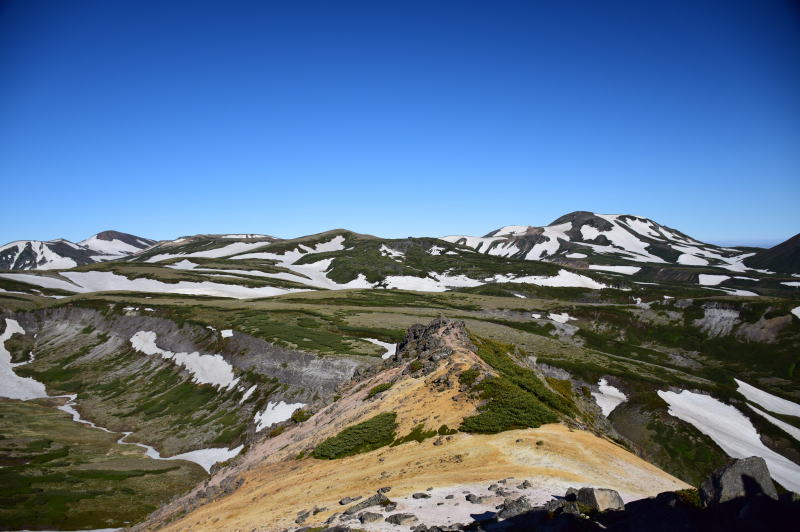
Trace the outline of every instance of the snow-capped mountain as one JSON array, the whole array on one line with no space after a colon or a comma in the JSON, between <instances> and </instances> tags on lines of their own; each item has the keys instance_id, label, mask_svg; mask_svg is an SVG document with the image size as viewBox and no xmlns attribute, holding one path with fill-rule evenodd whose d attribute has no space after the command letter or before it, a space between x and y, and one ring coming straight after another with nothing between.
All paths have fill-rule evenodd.
<instances>
[{"instance_id":1,"label":"snow-capped mountain","mask_svg":"<svg viewBox=\"0 0 800 532\"><path fill-rule=\"evenodd\" d=\"M506 226L491 232L483 237L457 235L441 237L446 241L468 246L479 252L492 255L530 260L557 260L561 259L588 260L599 256L624 262L674 264L697 266L716 266L733 271L746 271L743 260L753 254L734 248L725 248L701 242L688 236L681 232L640 216L599 214L583 211L577 211L561 217L544 227L522 226Z\"/></svg>"},{"instance_id":2,"label":"snow-capped mountain","mask_svg":"<svg viewBox=\"0 0 800 532\"><path fill-rule=\"evenodd\" d=\"M0 269L11 270L31 270L66 269L92 263L119 259L141 251L153 245L155 241L116 231L103 231L77 244L64 239L58 239L50 241L25 240L15 241L0 247Z\"/></svg>"},{"instance_id":3,"label":"snow-capped mountain","mask_svg":"<svg viewBox=\"0 0 800 532\"><path fill-rule=\"evenodd\" d=\"M114 260L111 258L121 258L139 252L152 246L157 242L154 240L138 237L130 234L110 230L99 233L85 240L78 242L80 246L87 248L97 253L95 260L101 261L110 260Z\"/></svg>"}]
</instances>

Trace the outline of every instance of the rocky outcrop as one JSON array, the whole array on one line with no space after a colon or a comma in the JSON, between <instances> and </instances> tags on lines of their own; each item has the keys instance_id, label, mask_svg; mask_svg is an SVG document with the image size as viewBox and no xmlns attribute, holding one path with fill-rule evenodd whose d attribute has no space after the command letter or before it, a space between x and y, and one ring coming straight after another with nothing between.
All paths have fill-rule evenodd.
<instances>
[{"instance_id":1,"label":"rocky outcrop","mask_svg":"<svg viewBox=\"0 0 800 532\"><path fill-rule=\"evenodd\" d=\"M700 498L704 505L719 504L743 497L766 496L777 501L778 495L765 461L760 457L750 457L737 460L714 472L702 484L700 490Z\"/></svg>"},{"instance_id":2,"label":"rocky outcrop","mask_svg":"<svg viewBox=\"0 0 800 532\"><path fill-rule=\"evenodd\" d=\"M415 367L411 367L406 371L416 373L429 374L437 368L440 361L448 357L455 349L460 348L474 351L475 347L471 343L464 321L445 318L437 318L427 325L417 324L413 325L409 328L403 341L399 343L395 354L391 359L392 363L398 364L415 358L418 363Z\"/></svg>"},{"instance_id":3,"label":"rocky outcrop","mask_svg":"<svg viewBox=\"0 0 800 532\"><path fill-rule=\"evenodd\" d=\"M617 491L609 489L584 487L578 490L576 497L577 502L593 510L601 511L620 509L624 507L624 502Z\"/></svg>"}]
</instances>

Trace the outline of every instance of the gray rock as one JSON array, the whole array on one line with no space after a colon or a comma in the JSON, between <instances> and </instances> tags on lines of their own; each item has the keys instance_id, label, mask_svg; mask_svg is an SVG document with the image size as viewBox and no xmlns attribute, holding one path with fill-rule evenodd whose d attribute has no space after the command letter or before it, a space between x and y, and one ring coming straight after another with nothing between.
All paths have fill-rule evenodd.
<instances>
[{"instance_id":1,"label":"gray rock","mask_svg":"<svg viewBox=\"0 0 800 532\"><path fill-rule=\"evenodd\" d=\"M527 489L532 487L532 484L527 479L517 486L518 489Z\"/></svg>"},{"instance_id":2,"label":"gray rock","mask_svg":"<svg viewBox=\"0 0 800 532\"><path fill-rule=\"evenodd\" d=\"M466 495L465 499L469 502L475 504L480 504L484 503L485 499L486 498L482 497L469 493L471 494Z\"/></svg>"},{"instance_id":3,"label":"gray rock","mask_svg":"<svg viewBox=\"0 0 800 532\"><path fill-rule=\"evenodd\" d=\"M297 524L301 524L305 522L305 521L311 513L309 510L304 510L300 512L299 511L298 516L295 520L296 525Z\"/></svg>"},{"instance_id":4,"label":"gray rock","mask_svg":"<svg viewBox=\"0 0 800 532\"><path fill-rule=\"evenodd\" d=\"M345 497L339 501L340 506L341 505L346 505L356 501L362 498L362 496L358 496L354 497Z\"/></svg>"},{"instance_id":5,"label":"gray rock","mask_svg":"<svg viewBox=\"0 0 800 532\"><path fill-rule=\"evenodd\" d=\"M377 490L378 493L385 493L389 492L392 488L388 486L384 487L382 487Z\"/></svg>"},{"instance_id":6,"label":"gray rock","mask_svg":"<svg viewBox=\"0 0 800 532\"><path fill-rule=\"evenodd\" d=\"M453 499L456 497L452 494L450 494L446 496L445 499Z\"/></svg>"},{"instance_id":7,"label":"gray rock","mask_svg":"<svg viewBox=\"0 0 800 532\"><path fill-rule=\"evenodd\" d=\"M397 503L393 502L389 502L391 503L381 505L386 512L391 512L395 510L397 507Z\"/></svg>"},{"instance_id":8,"label":"gray rock","mask_svg":"<svg viewBox=\"0 0 800 532\"><path fill-rule=\"evenodd\" d=\"M418 492L413 494L412 493L412 498L417 499L424 499L429 498L432 496L430 494L422 492Z\"/></svg>"},{"instance_id":9,"label":"gray rock","mask_svg":"<svg viewBox=\"0 0 800 532\"><path fill-rule=\"evenodd\" d=\"M383 515L373 512L362 512L358 517L361 523L369 523L378 521L383 519Z\"/></svg>"},{"instance_id":10,"label":"gray rock","mask_svg":"<svg viewBox=\"0 0 800 532\"><path fill-rule=\"evenodd\" d=\"M388 516L385 519L386 522L397 525L410 525L414 524L418 522L418 518L414 514L406 513L399 513Z\"/></svg>"},{"instance_id":11,"label":"gray rock","mask_svg":"<svg viewBox=\"0 0 800 532\"><path fill-rule=\"evenodd\" d=\"M388 498L382 493L378 493L350 507L343 512L347 515L352 515L373 506L382 505L386 504L390 502Z\"/></svg>"},{"instance_id":12,"label":"gray rock","mask_svg":"<svg viewBox=\"0 0 800 532\"><path fill-rule=\"evenodd\" d=\"M712 473L702 484L700 488L700 498L704 505L723 503L737 498L764 495L777 501L778 494L763 458L759 457L750 457L743 459L738 459Z\"/></svg>"},{"instance_id":13,"label":"gray rock","mask_svg":"<svg viewBox=\"0 0 800 532\"><path fill-rule=\"evenodd\" d=\"M515 499L506 498L497 515L501 519L506 519L531 511L533 507L528 498L524 496Z\"/></svg>"},{"instance_id":14,"label":"gray rock","mask_svg":"<svg viewBox=\"0 0 800 532\"><path fill-rule=\"evenodd\" d=\"M609 489L597 488L588 488L584 487L577 491L577 500L579 503L602 512L609 509L624 509L624 503L617 491Z\"/></svg>"}]
</instances>

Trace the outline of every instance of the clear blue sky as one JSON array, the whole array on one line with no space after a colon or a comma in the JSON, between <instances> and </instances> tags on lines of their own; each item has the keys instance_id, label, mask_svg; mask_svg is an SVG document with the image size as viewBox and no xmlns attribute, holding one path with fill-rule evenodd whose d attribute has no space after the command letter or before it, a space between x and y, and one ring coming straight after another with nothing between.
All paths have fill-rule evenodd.
<instances>
[{"instance_id":1,"label":"clear blue sky","mask_svg":"<svg viewBox=\"0 0 800 532\"><path fill-rule=\"evenodd\" d=\"M289 237L340 227L386 236L481 234L506 224L543 225L572 210L641 214L708 241L781 240L800 231L800 8L791 1L530 1L320 2L4 0L0 10L0 243L16 239L82 238L108 228L160 239L205 232L257 232Z\"/></svg>"}]
</instances>

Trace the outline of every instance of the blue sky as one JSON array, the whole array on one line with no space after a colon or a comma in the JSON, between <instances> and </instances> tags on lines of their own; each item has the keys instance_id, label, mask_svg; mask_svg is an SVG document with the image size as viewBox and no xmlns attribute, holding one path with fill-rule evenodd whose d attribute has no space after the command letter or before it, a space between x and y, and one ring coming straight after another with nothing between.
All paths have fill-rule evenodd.
<instances>
[{"instance_id":1,"label":"blue sky","mask_svg":"<svg viewBox=\"0 0 800 532\"><path fill-rule=\"evenodd\" d=\"M641 214L705 240L730 242L784 239L800 231L800 12L796 3L767 0L638 2L607 1L243 2L5 0L0 6L0 242L19 239L82 238L109 228L155 238L210 232L255 232L291 237L339 227L385 236L481 234L507 224L543 225L572 210Z\"/></svg>"}]
</instances>

